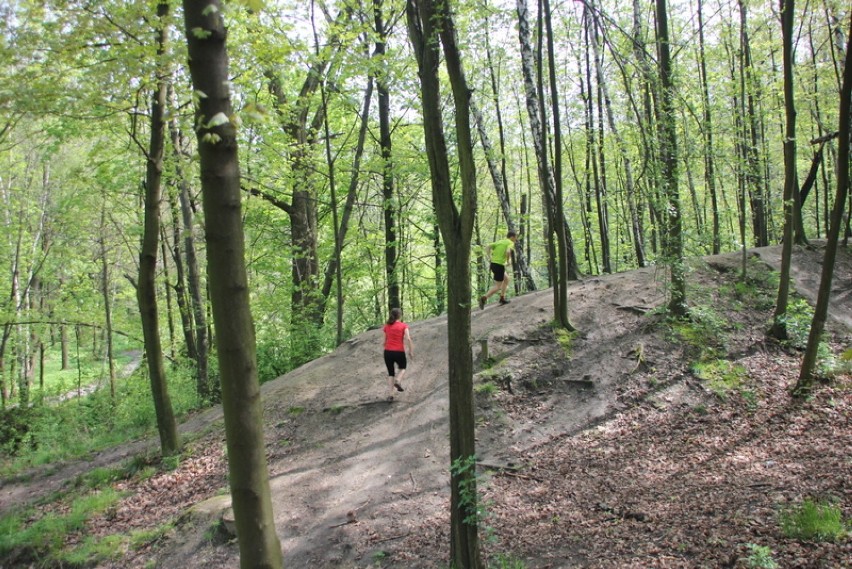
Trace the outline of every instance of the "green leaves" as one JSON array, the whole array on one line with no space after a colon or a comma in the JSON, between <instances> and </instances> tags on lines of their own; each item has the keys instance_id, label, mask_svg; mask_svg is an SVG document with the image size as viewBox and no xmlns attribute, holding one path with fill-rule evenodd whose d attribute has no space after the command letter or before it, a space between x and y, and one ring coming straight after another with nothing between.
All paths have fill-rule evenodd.
<instances>
[{"instance_id":1,"label":"green leaves","mask_svg":"<svg viewBox=\"0 0 852 569\"><path fill-rule=\"evenodd\" d=\"M191 32L195 38L201 39L205 39L209 38L212 34L212 32L208 30L198 27L193 27Z\"/></svg>"},{"instance_id":2,"label":"green leaves","mask_svg":"<svg viewBox=\"0 0 852 569\"><path fill-rule=\"evenodd\" d=\"M208 128L213 128L229 123L230 119L223 112L219 112L212 117L208 122L206 126Z\"/></svg>"}]
</instances>

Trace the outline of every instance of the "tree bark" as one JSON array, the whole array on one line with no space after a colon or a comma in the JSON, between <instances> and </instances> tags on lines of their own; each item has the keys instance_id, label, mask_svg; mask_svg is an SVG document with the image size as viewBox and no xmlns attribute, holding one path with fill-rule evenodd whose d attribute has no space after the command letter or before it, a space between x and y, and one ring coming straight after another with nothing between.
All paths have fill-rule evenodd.
<instances>
[{"instance_id":1,"label":"tree bark","mask_svg":"<svg viewBox=\"0 0 852 569\"><path fill-rule=\"evenodd\" d=\"M530 38L529 18L526 0L517 0L517 9L519 24L519 34L527 109L530 122L530 129L538 165L539 180L542 188L547 215L547 234L549 243L553 243L555 234L555 247L551 247L550 262L553 269L552 273L554 297L554 318L559 325L567 329L573 329L568 318L567 295L568 265L576 266L576 258L572 264L568 256L574 258L573 249L569 252L567 235L557 206L561 204L557 197L557 188L546 147L546 136L541 118L542 114L541 102L536 88L535 67Z\"/></svg>"},{"instance_id":2,"label":"tree bark","mask_svg":"<svg viewBox=\"0 0 852 569\"><path fill-rule=\"evenodd\" d=\"M401 306L399 280L397 265L399 246L397 240L396 227L397 209L395 205L395 197L393 177L392 144L390 124L390 99L387 85L385 65L386 43L387 36L382 8L383 0L373 0L374 20L376 36L374 55L378 62L377 66L381 70L376 72L376 88L378 100L379 124L379 140L382 164L382 187L385 236L385 266L387 286L388 309Z\"/></svg>"},{"instance_id":3,"label":"tree bark","mask_svg":"<svg viewBox=\"0 0 852 569\"><path fill-rule=\"evenodd\" d=\"M229 480L240 551L240 566L244 569L279 569L283 567L281 547L275 529L269 484L263 433L262 408L258 376L254 327L251 315L241 211L240 177L235 124L231 121L230 80L222 7L218 0L184 0L185 29L193 88L206 96L198 98L196 119L207 246L211 297L222 388L223 409L229 464Z\"/></svg>"},{"instance_id":4,"label":"tree bark","mask_svg":"<svg viewBox=\"0 0 852 569\"><path fill-rule=\"evenodd\" d=\"M144 223L137 293L148 365L148 369L155 409L162 454L168 456L176 454L180 450L176 421L170 400L159 329L158 306L156 288L156 272L160 232L160 204L162 192L161 186L165 135L164 119L167 88L167 75L158 65L156 87L151 104L151 131L147 158L144 209ZM158 60L166 50L168 5L161 1L157 6L157 16L156 35Z\"/></svg>"},{"instance_id":5,"label":"tree bark","mask_svg":"<svg viewBox=\"0 0 852 569\"><path fill-rule=\"evenodd\" d=\"M195 350L194 357L196 364L196 389L199 397L217 399L215 386L211 385L209 377L209 362L210 344L208 332L206 290L203 281L197 253L195 230L195 214L190 193L190 185L184 173L182 151L184 138L174 117L169 124L173 150L175 157L178 195L183 232L183 247L187 270L187 282L192 310L193 334Z\"/></svg>"},{"instance_id":6,"label":"tree bark","mask_svg":"<svg viewBox=\"0 0 852 569\"><path fill-rule=\"evenodd\" d=\"M852 51L852 13L850 13L849 31L842 85L840 93L839 128L839 139L837 169L837 188L822 268L822 272L815 309L801 370L794 392L801 395L806 394L813 378L819 344L825 327L840 231L843 225L842 220L849 191L850 179L850 128L852 124Z\"/></svg>"},{"instance_id":7,"label":"tree bark","mask_svg":"<svg viewBox=\"0 0 852 569\"><path fill-rule=\"evenodd\" d=\"M515 258L514 267L516 272L525 284L528 291L536 290L535 284L528 268L523 248L523 228L516 226L509 201L509 196L505 183L505 178L502 174L495 159L493 147L484 126L484 120L481 113L471 97L470 104L470 110L474 119L490 173L506 224L507 230L518 232L518 244L515 249Z\"/></svg>"},{"instance_id":8,"label":"tree bark","mask_svg":"<svg viewBox=\"0 0 852 569\"><path fill-rule=\"evenodd\" d=\"M466 82L456 44L455 28L446 2L436 3L431 0L408 0L406 5L409 33L417 60L420 78L426 148L431 172L433 202L447 255L448 275L448 341L451 485L451 524L450 565L459 569L480 569L484 566L480 549L475 468L458 468L462 464L475 464L475 426L472 375L471 318L470 249L477 203L469 105L471 93ZM446 140L444 136L438 71L440 55L438 37L444 49L446 65L452 88L455 110L457 147L461 180L461 203L457 204L454 198Z\"/></svg>"},{"instance_id":9,"label":"tree bark","mask_svg":"<svg viewBox=\"0 0 852 569\"><path fill-rule=\"evenodd\" d=\"M792 47L794 16L794 0L779 0L782 20L783 75L786 123L784 145L785 182L784 187L784 224L779 287L772 322L768 334L776 339L783 340L787 338L786 314L789 298L791 264L794 236L794 203L796 194L794 188L798 185L796 163L796 115L793 79L793 51Z\"/></svg>"},{"instance_id":10,"label":"tree bark","mask_svg":"<svg viewBox=\"0 0 852 569\"><path fill-rule=\"evenodd\" d=\"M719 209L716 183L715 164L715 156L713 119L710 102L705 51L705 42L703 12L703 0L698 0L697 10L698 14L699 52L699 64L702 92L704 149L705 181L711 200L712 222L712 254L719 254L721 249Z\"/></svg>"},{"instance_id":11,"label":"tree bark","mask_svg":"<svg viewBox=\"0 0 852 569\"><path fill-rule=\"evenodd\" d=\"M663 194L666 202L666 233L664 241L666 262L669 266L671 275L671 288L668 308L671 313L677 316L683 316L687 314L681 209L678 185L678 169L677 140L675 128L675 117L672 100L674 88L672 78L667 6L666 0L656 0L656 4L660 82L661 88L659 128L660 134L660 158L662 169Z\"/></svg>"},{"instance_id":12,"label":"tree bark","mask_svg":"<svg viewBox=\"0 0 852 569\"><path fill-rule=\"evenodd\" d=\"M100 262L101 260L101 292L104 304L106 347L106 354L108 366L110 394L113 401L115 401L116 391L116 375L113 340L112 305L112 301L110 295L110 282L109 263L107 257L107 250L105 240L105 235L106 203L102 205L100 230L101 228L101 234L98 239Z\"/></svg>"}]
</instances>

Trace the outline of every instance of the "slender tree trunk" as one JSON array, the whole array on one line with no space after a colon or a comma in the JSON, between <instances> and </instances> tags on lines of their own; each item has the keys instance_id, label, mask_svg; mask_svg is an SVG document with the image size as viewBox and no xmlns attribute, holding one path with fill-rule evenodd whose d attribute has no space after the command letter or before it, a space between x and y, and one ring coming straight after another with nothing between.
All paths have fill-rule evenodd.
<instances>
[{"instance_id":1,"label":"slender tree trunk","mask_svg":"<svg viewBox=\"0 0 852 569\"><path fill-rule=\"evenodd\" d=\"M61 359L61 370L64 371L68 370L70 366L69 359L69 343L68 339L67 326L63 324L60 324L59 328Z\"/></svg>"},{"instance_id":2,"label":"slender tree trunk","mask_svg":"<svg viewBox=\"0 0 852 569\"><path fill-rule=\"evenodd\" d=\"M664 252L671 274L671 289L668 309L677 316L683 316L687 314L681 209L678 185L678 167L677 142L673 104L674 89L672 77L668 24L667 0L656 0L659 66L661 89L661 97L659 126L660 132L660 153L667 220Z\"/></svg>"},{"instance_id":3,"label":"slender tree trunk","mask_svg":"<svg viewBox=\"0 0 852 569\"><path fill-rule=\"evenodd\" d=\"M176 422L169 395L159 329L158 306L156 288L156 270L159 244L161 187L165 133L164 115L167 89L166 74L158 69L156 86L151 105L151 133L147 159L145 194L144 228L140 255L139 278L137 293L148 364L148 369L161 444L162 454L168 456L176 454L180 448ZM157 47L158 59L166 51L168 4L161 2L157 6Z\"/></svg>"},{"instance_id":4,"label":"slender tree trunk","mask_svg":"<svg viewBox=\"0 0 852 569\"><path fill-rule=\"evenodd\" d=\"M101 233L98 240L101 265L101 292L104 304L105 327L106 343L106 354L108 363L110 395L113 401L115 401L116 391L116 374L113 341L112 304L110 293L110 284L109 263L107 257L107 251L105 242L106 218L106 206L104 201L101 210L101 216L100 225Z\"/></svg>"},{"instance_id":5,"label":"slender tree trunk","mask_svg":"<svg viewBox=\"0 0 852 569\"><path fill-rule=\"evenodd\" d=\"M270 492L263 433L262 408L258 376L254 327L251 314L240 203L240 178L235 125L229 119L232 115L229 89L230 81L222 7L218 0L184 0L185 30L189 52L189 66L194 89L207 95L197 101L196 120L207 244L210 290L217 341L229 466L229 480L240 551L240 566L244 569L279 569L283 567L281 547L275 528Z\"/></svg>"},{"instance_id":6,"label":"slender tree trunk","mask_svg":"<svg viewBox=\"0 0 852 569\"><path fill-rule=\"evenodd\" d=\"M170 252L175 268L175 278L172 287L175 293L175 300L177 305L183 339L187 356L194 361L197 357L196 338L195 340L193 319L187 292L186 279L181 242L183 230L180 221L180 215L176 197L170 194L168 197L172 223L172 234L173 244ZM163 251L164 258L167 252Z\"/></svg>"},{"instance_id":7,"label":"slender tree trunk","mask_svg":"<svg viewBox=\"0 0 852 569\"><path fill-rule=\"evenodd\" d=\"M336 267L335 281L336 285L336 345L340 345L343 341L343 319L344 321L341 260L340 258L342 246L337 198L337 192L335 170L335 160L332 154L331 143L331 133L328 121L328 96L324 78L320 84L321 106L323 120L324 140L324 146L328 171L334 241L334 260ZM319 42L314 17L314 3L311 2L311 20L316 54L318 58L320 54Z\"/></svg>"},{"instance_id":8,"label":"slender tree trunk","mask_svg":"<svg viewBox=\"0 0 852 569\"><path fill-rule=\"evenodd\" d=\"M184 137L176 121L173 117L169 123L172 145L175 156L178 196L183 233L183 251L185 256L187 272L187 282L192 309L192 315L194 347L193 356L196 362L196 390L200 398L205 399L211 398L215 400L218 390L209 380L209 362L210 344L208 330L207 305L203 280L197 253L195 230L195 215L190 192L190 184L184 172L182 148L184 147Z\"/></svg>"},{"instance_id":9,"label":"slender tree trunk","mask_svg":"<svg viewBox=\"0 0 852 569\"><path fill-rule=\"evenodd\" d=\"M385 266L388 294L388 308L401 307L399 280L397 272L397 263L399 247L396 231L396 223L397 213L393 179L392 142L390 124L390 99L384 70L387 38L382 8L383 0L373 0L374 20L376 36L374 55L381 70L376 73L376 80L378 100L380 144L382 163L382 187L385 236Z\"/></svg>"},{"instance_id":10,"label":"slender tree trunk","mask_svg":"<svg viewBox=\"0 0 852 569\"><path fill-rule=\"evenodd\" d=\"M177 356L176 346L177 344L174 320L175 320L172 295L173 287L169 286L170 278L168 247L168 236L161 222L160 233L160 258L163 260L162 265L162 275L165 286L163 287L166 301L166 320L169 338L169 356L173 361Z\"/></svg>"},{"instance_id":11,"label":"slender tree trunk","mask_svg":"<svg viewBox=\"0 0 852 569\"><path fill-rule=\"evenodd\" d=\"M447 3L434 4L432 0L408 0L406 5L409 33L419 68L425 139L431 174L433 201L447 254L448 272L448 326L451 488L451 523L450 564L458 569L480 569L484 567L479 543L475 456L475 433L472 376L471 320L470 249L477 203L469 105L470 91L467 86L455 40L456 34ZM443 46L446 64L452 88L455 109L457 146L461 179L461 204L455 202L441 110L440 84L438 80L439 54L438 36Z\"/></svg>"},{"instance_id":12,"label":"slender tree trunk","mask_svg":"<svg viewBox=\"0 0 852 569\"><path fill-rule=\"evenodd\" d=\"M840 232L843 225L842 220L849 192L850 178L850 125L852 125L852 70L852 13L850 13L849 31L842 85L840 95L838 160L837 165L837 189L823 263L818 295L801 370L794 392L801 395L806 394L812 381L816 364L818 348L824 331L827 315Z\"/></svg>"},{"instance_id":13,"label":"slender tree trunk","mask_svg":"<svg viewBox=\"0 0 852 569\"><path fill-rule=\"evenodd\" d=\"M786 313L788 305L794 232L794 212L796 193L793 189L798 185L796 163L797 150L796 143L796 113L794 97L793 72L793 50L794 0L779 0L782 20L783 68L786 124L784 146L785 181L784 186L784 227L779 288L773 318L773 322L768 332L770 336L780 340L787 339Z\"/></svg>"},{"instance_id":14,"label":"slender tree trunk","mask_svg":"<svg viewBox=\"0 0 852 569\"><path fill-rule=\"evenodd\" d=\"M535 291L536 287L528 268L523 248L523 227L516 226L509 201L509 196L505 184L505 178L501 173L496 162L493 148L484 126L484 118L471 97L470 107L479 135L480 141L483 147L488 167L508 230L519 233L518 244L515 249L515 260L514 267L516 272L526 285L526 290Z\"/></svg>"},{"instance_id":15,"label":"slender tree trunk","mask_svg":"<svg viewBox=\"0 0 852 569\"><path fill-rule=\"evenodd\" d=\"M527 108L530 121L531 135L538 163L539 179L542 187L547 214L547 232L551 250L549 258L555 271L553 275L554 301L554 316L559 325L567 329L573 329L568 318L567 295L568 266L572 264L569 258L573 253L568 251L568 240L557 205L561 205L557 192L557 186L547 153L545 127L541 119L543 117L540 98L535 85L535 68L530 38L529 19L526 0L518 0L517 7L519 22L519 33ZM554 248L552 236L556 234ZM572 265L576 266L576 258Z\"/></svg>"},{"instance_id":16,"label":"slender tree trunk","mask_svg":"<svg viewBox=\"0 0 852 569\"><path fill-rule=\"evenodd\" d=\"M374 82L372 77L368 77L367 85L365 89L360 120L360 127L352 164L352 172L350 178L347 195L344 205L335 241L340 244L340 250L327 266L325 272L322 294L324 299L328 298L335 282L341 282L341 261L340 257L347 233L352 212L354 208L359 182L360 165L362 160L369 123L369 118Z\"/></svg>"},{"instance_id":17,"label":"slender tree trunk","mask_svg":"<svg viewBox=\"0 0 852 569\"><path fill-rule=\"evenodd\" d=\"M642 267L646 266L643 240L636 203L637 190L634 183L632 163L625 141L618 128L612 108L611 100L603 71L599 49L598 32L603 33L596 16L594 20L595 27L594 40L592 44L595 54L596 76L603 98L609 128L615 138L623 161L626 189L626 199L629 212L633 244L638 266ZM588 7L584 7L584 13L588 11Z\"/></svg>"},{"instance_id":18,"label":"slender tree trunk","mask_svg":"<svg viewBox=\"0 0 852 569\"><path fill-rule=\"evenodd\" d=\"M703 11L703 0L698 0L697 10L698 14L699 50L699 64L702 92L704 149L705 181L711 201L712 221L713 225L712 246L712 254L719 254L721 250L720 227L719 209L716 182L715 165L715 154L713 120L710 102L705 50L705 41Z\"/></svg>"}]
</instances>

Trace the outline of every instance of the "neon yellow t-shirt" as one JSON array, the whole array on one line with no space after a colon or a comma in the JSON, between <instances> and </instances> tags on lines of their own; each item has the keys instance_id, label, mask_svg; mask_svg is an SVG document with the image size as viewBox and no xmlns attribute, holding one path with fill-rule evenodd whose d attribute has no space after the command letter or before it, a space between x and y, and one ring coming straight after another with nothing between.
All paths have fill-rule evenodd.
<instances>
[{"instance_id":1,"label":"neon yellow t-shirt","mask_svg":"<svg viewBox=\"0 0 852 569\"><path fill-rule=\"evenodd\" d=\"M514 243L509 237L490 244L491 252L491 262L502 265L506 265L506 260L507 250L514 250Z\"/></svg>"}]
</instances>

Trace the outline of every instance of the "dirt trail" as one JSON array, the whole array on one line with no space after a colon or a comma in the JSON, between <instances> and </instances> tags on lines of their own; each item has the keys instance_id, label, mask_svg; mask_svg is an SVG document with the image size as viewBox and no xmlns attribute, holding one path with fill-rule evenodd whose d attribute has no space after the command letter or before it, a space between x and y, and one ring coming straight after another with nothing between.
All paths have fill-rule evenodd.
<instances>
[{"instance_id":1,"label":"dirt trail","mask_svg":"<svg viewBox=\"0 0 852 569\"><path fill-rule=\"evenodd\" d=\"M445 506L448 484L446 316L410 323L416 352L402 393L388 403L380 330L367 331L346 342L335 351L263 386L267 445L276 524L288 567L366 567L392 542L417 532L419 522ZM586 279L569 287L571 320L581 333L572 343L570 360L551 340L552 291L529 293L502 307L493 303L472 313L475 358L479 357L479 340L487 340L490 354L498 363L492 370L476 376L477 383L491 378L504 389L525 390L536 409L534 421L523 409L499 411L483 400L478 433L478 455L485 463L511 465L523 451L558 434L578 432L620 411L630 399L622 380L644 363L644 355L657 349L643 332L644 315L664 302L663 274L654 268ZM210 542L209 528L228 506L227 497L218 497L201 506L153 553L157 566L212 569L237 566L237 547ZM91 467L118 463L139 452L153 449L152 440L108 451L91 459L61 466L54 473L0 486L0 510L44 494ZM809 298L819 283L819 253L799 252L794 273L797 288ZM838 268L835 316L850 325L850 261L844 257ZM180 426L183 433L213 432L220 438L221 408L199 414ZM759 250L761 259L776 267L781 248L773 247ZM736 266L736 254L707 259L719 269ZM683 365L675 353L654 362L659 368ZM406 567L434 567L435 559L405 563ZM346 523L352 514L358 523Z\"/></svg>"}]
</instances>

